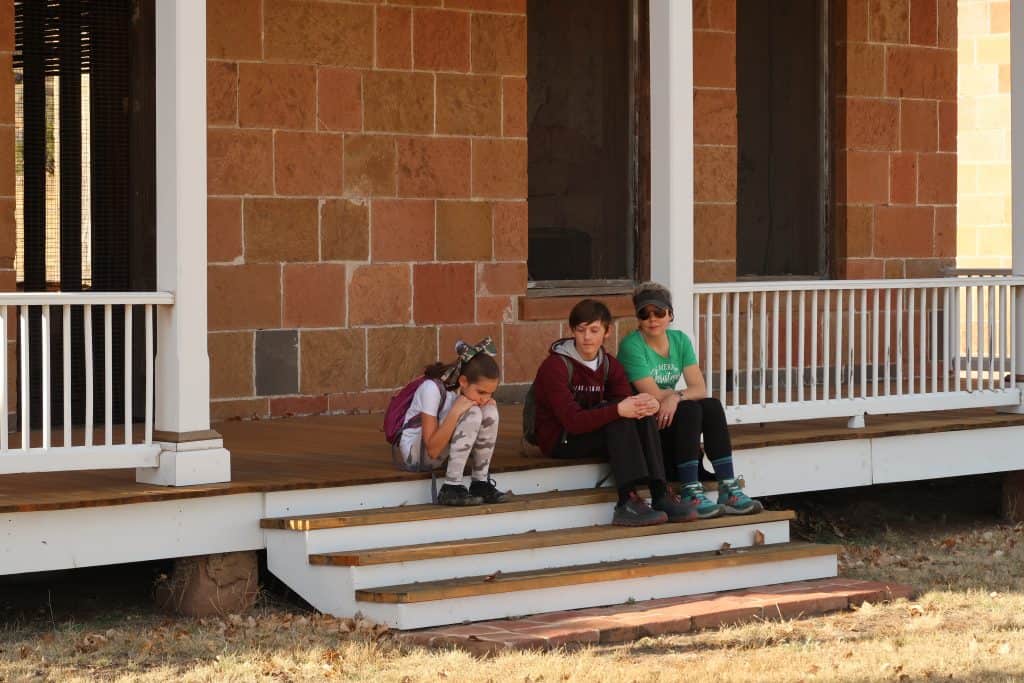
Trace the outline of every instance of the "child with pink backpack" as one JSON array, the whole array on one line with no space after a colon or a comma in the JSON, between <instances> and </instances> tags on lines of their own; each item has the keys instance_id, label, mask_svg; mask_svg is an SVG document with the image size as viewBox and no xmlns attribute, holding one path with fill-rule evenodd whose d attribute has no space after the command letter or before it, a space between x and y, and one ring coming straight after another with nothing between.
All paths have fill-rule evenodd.
<instances>
[{"instance_id":1,"label":"child with pink backpack","mask_svg":"<svg viewBox=\"0 0 1024 683\"><path fill-rule=\"evenodd\" d=\"M432 471L447 463L444 483L436 497L436 503L457 506L504 502L506 497L489 477L490 464L497 438L499 415L493 396L499 384L499 369L494 357L496 351L492 339L488 337L473 346L461 342L455 347L459 357L451 364L436 363L424 369L424 375L410 383L391 400L385 418L385 434L392 447L393 460L400 469L411 471ZM471 486L467 489L463 482L466 461L471 461Z\"/></svg>"}]
</instances>

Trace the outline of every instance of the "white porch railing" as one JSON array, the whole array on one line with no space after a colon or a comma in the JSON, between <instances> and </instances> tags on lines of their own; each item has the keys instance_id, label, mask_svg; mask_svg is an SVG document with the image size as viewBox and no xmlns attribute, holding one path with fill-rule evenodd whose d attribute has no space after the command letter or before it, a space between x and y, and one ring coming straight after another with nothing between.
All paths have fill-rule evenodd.
<instances>
[{"instance_id":1,"label":"white porch railing","mask_svg":"<svg viewBox=\"0 0 1024 683\"><path fill-rule=\"evenodd\" d=\"M156 308L174 303L170 293L0 293L0 330L7 330L0 355L0 474L69 470L142 467L156 467L160 447L153 442L154 388L154 331ZM133 373L133 319L142 316L144 333L144 423L139 431L134 424L132 408ZM75 412L84 413L84 424L75 427L72 420L72 352L73 312L80 308L81 338L73 341L84 350L84 408L78 405ZM62 412L59 420L54 420L51 391L51 341L52 320L61 318ZM123 307L124 345L124 369L122 377L113 376L113 307ZM103 356L102 377L95 377L93 320L94 310L101 311ZM113 416L114 383L123 383L124 421ZM40 358L41 380L34 389L30 381L30 352ZM94 399L95 382L102 382L102 422L96 425ZM9 346L16 331L17 350L16 367L9 367ZM33 430L32 399L39 398L39 429ZM20 414L20 424L11 424L11 415ZM30 344L28 339L37 332L39 344ZM38 327L29 334L36 316L38 310ZM11 380L17 375L20 380L15 389Z\"/></svg>"},{"instance_id":2,"label":"white porch railing","mask_svg":"<svg viewBox=\"0 0 1024 683\"><path fill-rule=\"evenodd\" d=\"M694 287L693 306L694 344L711 393L721 400L731 423L744 423L836 417L850 417L850 426L862 426L864 415L1021 404L1021 394L1016 382L1016 325L1014 300L1024 283L1024 277L979 277L906 280L803 281L702 284Z\"/></svg>"}]
</instances>

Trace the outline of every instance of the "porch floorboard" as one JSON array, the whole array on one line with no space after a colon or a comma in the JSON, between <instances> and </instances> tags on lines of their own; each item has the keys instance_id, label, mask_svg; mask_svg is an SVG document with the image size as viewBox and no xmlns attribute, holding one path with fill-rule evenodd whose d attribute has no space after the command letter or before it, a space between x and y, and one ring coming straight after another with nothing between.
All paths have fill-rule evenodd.
<instances>
[{"instance_id":1,"label":"porch floorboard","mask_svg":"<svg viewBox=\"0 0 1024 683\"><path fill-rule=\"evenodd\" d=\"M390 452L380 433L381 415L298 417L259 421L231 421L214 424L232 457L232 479L230 483L171 488L135 483L135 470L106 470L0 475L0 513L82 508L247 493L334 487L428 478L428 473L401 473L392 467ZM1000 414L986 408L966 410L868 417L865 429L847 429L845 418L735 426L732 430L735 450L773 446L1024 425L1024 415ZM495 473L565 465L568 461L520 455L519 446L521 406L502 406L499 440L493 469Z\"/></svg>"}]
</instances>

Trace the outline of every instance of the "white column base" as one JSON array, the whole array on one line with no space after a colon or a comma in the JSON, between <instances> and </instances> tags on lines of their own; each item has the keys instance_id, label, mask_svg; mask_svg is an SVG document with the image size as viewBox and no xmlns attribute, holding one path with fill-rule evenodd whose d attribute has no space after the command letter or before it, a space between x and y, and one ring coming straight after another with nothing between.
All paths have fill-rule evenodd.
<instances>
[{"instance_id":1,"label":"white column base","mask_svg":"<svg viewBox=\"0 0 1024 683\"><path fill-rule=\"evenodd\" d=\"M231 478L230 453L224 448L220 438L200 441L183 443L173 443L159 442L161 449L157 468L136 468L136 482L161 486L188 486L229 482Z\"/></svg>"}]
</instances>

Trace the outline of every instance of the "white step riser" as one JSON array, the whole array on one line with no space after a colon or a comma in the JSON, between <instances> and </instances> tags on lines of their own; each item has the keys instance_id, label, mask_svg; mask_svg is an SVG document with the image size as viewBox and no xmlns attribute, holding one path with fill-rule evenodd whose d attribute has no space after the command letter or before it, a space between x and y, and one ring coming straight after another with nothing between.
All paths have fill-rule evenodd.
<instances>
[{"instance_id":1,"label":"white step riser","mask_svg":"<svg viewBox=\"0 0 1024 683\"><path fill-rule=\"evenodd\" d=\"M358 609L355 604L353 588L351 584L351 572L338 570L334 567L309 565L303 534L280 530L268 530L266 534L267 562L269 571L319 611L336 616L353 616Z\"/></svg>"},{"instance_id":2,"label":"white step riser","mask_svg":"<svg viewBox=\"0 0 1024 683\"><path fill-rule=\"evenodd\" d=\"M431 503L431 486L429 478L405 481L319 489L271 492L266 493L264 516L269 517L315 514ZM607 472L607 465L588 464L543 468L498 474L494 477L500 490L509 490L521 495L558 490L586 489L594 486ZM438 488L444 483L439 479Z\"/></svg>"},{"instance_id":3,"label":"white step riser","mask_svg":"<svg viewBox=\"0 0 1024 683\"><path fill-rule=\"evenodd\" d=\"M644 600L737 589L794 581L832 577L838 572L835 555L733 567L652 577L583 584L569 587L550 588L409 604L357 603L358 608L367 617L400 629L413 629L462 622L469 619L476 621L624 603L631 600Z\"/></svg>"},{"instance_id":4,"label":"white step riser","mask_svg":"<svg viewBox=\"0 0 1024 683\"><path fill-rule=\"evenodd\" d=\"M634 538L606 540L595 542L449 558L441 558L400 563L353 567L337 567L343 571L352 571L352 584L357 589L456 578L464 576L489 574L499 570L504 573L679 554L711 551L721 548L723 543L729 543L734 548L752 547L755 529L765 534L765 544L785 543L789 541L789 524L786 520L758 525L687 531L685 523L672 525L679 529L679 533Z\"/></svg>"},{"instance_id":5,"label":"white step riser","mask_svg":"<svg viewBox=\"0 0 1024 683\"><path fill-rule=\"evenodd\" d=\"M538 531L607 524L611 522L614 505L613 501L593 504L565 507L515 511L483 516L473 516L315 530L307 532L307 554L333 552L345 550L365 549L475 538ZM300 536L303 532L290 532Z\"/></svg>"}]
</instances>

